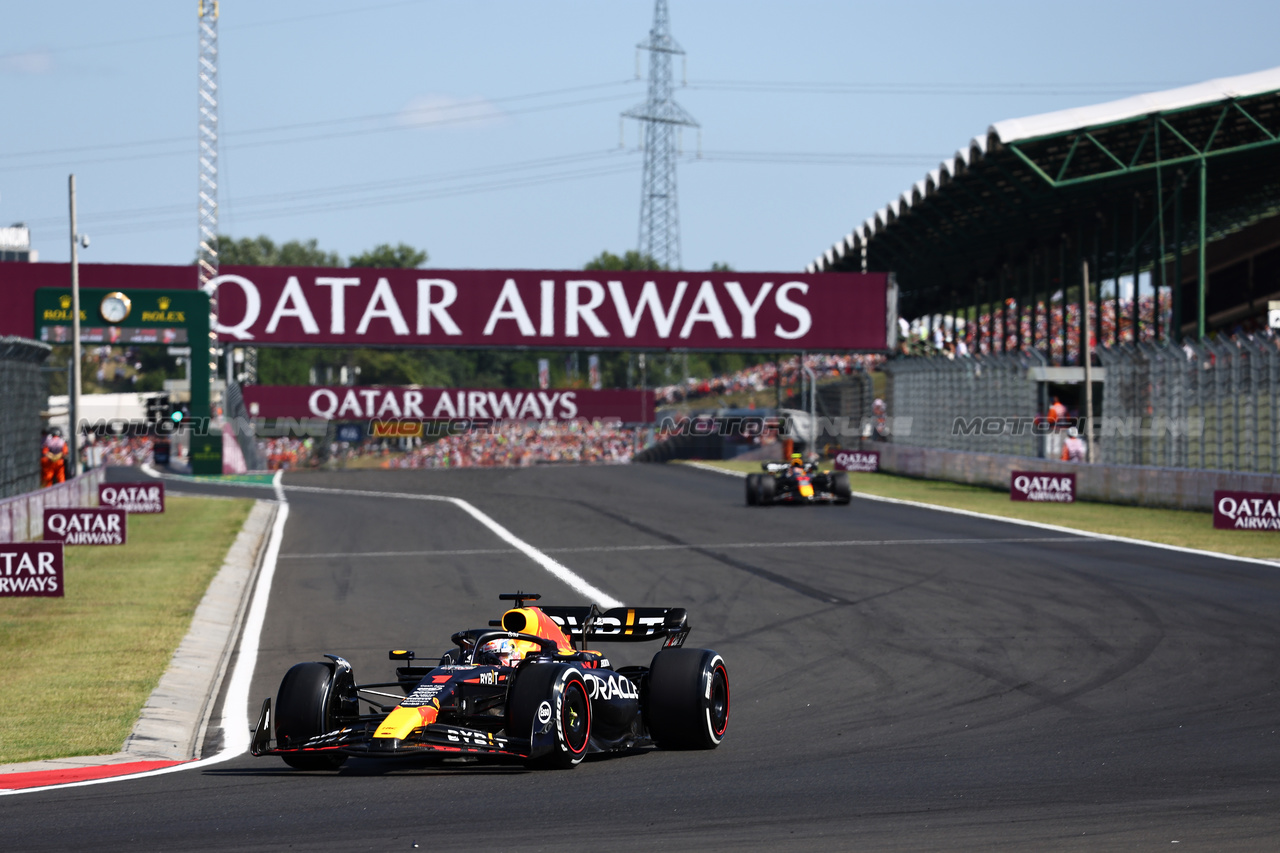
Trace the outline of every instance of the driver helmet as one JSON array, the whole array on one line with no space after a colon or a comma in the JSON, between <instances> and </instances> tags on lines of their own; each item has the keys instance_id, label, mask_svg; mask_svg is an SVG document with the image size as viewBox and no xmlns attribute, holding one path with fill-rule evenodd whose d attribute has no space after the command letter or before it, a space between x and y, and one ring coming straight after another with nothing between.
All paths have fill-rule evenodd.
<instances>
[{"instance_id":1,"label":"driver helmet","mask_svg":"<svg viewBox=\"0 0 1280 853\"><path fill-rule=\"evenodd\" d=\"M487 642L480 647L477 657L486 656L497 660L498 664L504 666L515 666L523 656L522 651L514 640L507 638L501 638Z\"/></svg>"},{"instance_id":2,"label":"driver helmet","mask_svg":"<svg viewBox=\"0 0 1280 853\"><path fill-rule=\"evenodd\" d=\"M790 457L790 464L799 466L803 464L803 458L801 453L797 452L793 452Z\"/></svg>"}]
</instances>

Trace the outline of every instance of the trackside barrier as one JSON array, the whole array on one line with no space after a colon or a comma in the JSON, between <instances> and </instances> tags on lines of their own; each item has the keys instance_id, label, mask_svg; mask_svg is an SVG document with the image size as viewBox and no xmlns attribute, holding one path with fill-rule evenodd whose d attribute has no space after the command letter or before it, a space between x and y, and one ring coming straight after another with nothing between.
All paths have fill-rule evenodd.
<instances>
[{"instance_id":1,"label":"trackside barrier","mask_svg":"<svg viewBox=\"0 0 1280 853\"><path fill-rule=\"evenodd\" d=\"M36 540L43 536L43 510L47 507L87 507L97 505L97 486L104 481L105 468L96 468L64 483L37 491L0 500L0 542L10 543Z\"/></svg>"}]
</instances>

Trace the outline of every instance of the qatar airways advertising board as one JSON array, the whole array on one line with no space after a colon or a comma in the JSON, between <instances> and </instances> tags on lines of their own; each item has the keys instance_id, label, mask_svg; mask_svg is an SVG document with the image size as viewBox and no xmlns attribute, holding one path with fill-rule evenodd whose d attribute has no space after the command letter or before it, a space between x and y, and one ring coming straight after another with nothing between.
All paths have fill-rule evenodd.
<instances>
[{"instance_id":1,"label":"qatar airways advertising board","mask_svg":"<svg viewBox=\"0 0 1280 853\"><path fill-rule=\"evenodd\" d=\"M350 269L228 266L208 286L216 293L218 321L214 329L220 340L248 345L274 344L507 348L882 351L888 348L891 309L887 273L741 273Z\"/></svg>"},{"instance_id":2,"label":"qatar airways advertising board","mask_svg":"<svg viewBox=\"0 0 1280 853\"><path fill-rule=\"evenodd\" d=\"M319 418L350 421L384 419L468 420L619 420L630 423L648 423L654 420L654 396L650 391L567 389L449 389L408 386L369 387L321 386L242 386L244 400L251 416L267 418Z\"/></svg>"},{"instance_id":3,"label":"qatar airways advertising board","mask_svg":"<svg viewBox=\"0 0 1280 853\"><path fill-rule=\"evenodd\" d=\"M1274 532L1280 531L1280 494L1227 490L1216 490L1214 494L1214 529L1268 531Z\"/></svg>"}]
</instances>

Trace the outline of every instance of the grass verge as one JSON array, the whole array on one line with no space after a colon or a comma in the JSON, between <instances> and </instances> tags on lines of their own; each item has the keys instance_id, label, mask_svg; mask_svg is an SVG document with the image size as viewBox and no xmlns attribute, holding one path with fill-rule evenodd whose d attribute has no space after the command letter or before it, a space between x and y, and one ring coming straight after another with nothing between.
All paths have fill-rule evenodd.
<instances>
[{"instance_id":1,"label":"grass verge","mask_svg":"<svg viewBox=\"0 0 1280 853\"><path fill-rule=\"evenodd\" d=\"M923 480L882 473L850 473L851 488L856 492L968 510L998 516L1058 525L1081 530L1260 559L1280 559L1280 535L1263 532L1241 532L1213 529L1212 513L1139 507L1083 501L1071 504L1013 502L1006 491L942 481ZM760 463L727 461L703 463L732 470L754 472L760 470Z\"/></svg>"},{"instance_id":2,"label":"grass verge","mask_svg":"<svg viewBox=\"0 0 1280 853\"><path fill-rule=\"evenodd\" d=\"M0 764L79 755L109 754L119 751L191 623L192 616L253 505L253 501L192 498L169 495L164 515L130 515L126 546L69 546L65 552L65 598L0 598L0 694L6 701L0 717Z\"/></svg>"}]
</instances>

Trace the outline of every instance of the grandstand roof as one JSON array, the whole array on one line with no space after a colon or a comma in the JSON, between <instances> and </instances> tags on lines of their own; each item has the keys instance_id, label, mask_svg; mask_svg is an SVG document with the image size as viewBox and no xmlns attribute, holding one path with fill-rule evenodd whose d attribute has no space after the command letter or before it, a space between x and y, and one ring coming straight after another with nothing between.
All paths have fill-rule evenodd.
<instances>
[{"instance_id":1,"label":"grandstand roof","mask_svg":"<svg viewBox=\"0 0 1280 853\"><path fill-rule=\"evenodd\" d=\"M810 272L846 269L893 270L907 292L913 289L911 266L919 270L933 260L947 264L945 245L959 246L966 266L983 276L985 242L994 237L1007 248L990 261L1007 262L1010 243L1033 241L1063 227L1062 217L1096 206L1101 196L1119 190L1153 182L1151 171L1195 164L1224 155L1245 155L1263 148L1257 186L1210 186L1214 222L1209 231L1222 235L1255 218L1274 214L1280 201L1280 182L1275 145L1280 137L1280 67L1090 106L997 122L865 221L805 268Z\"/></svg>"}]
</instances>

